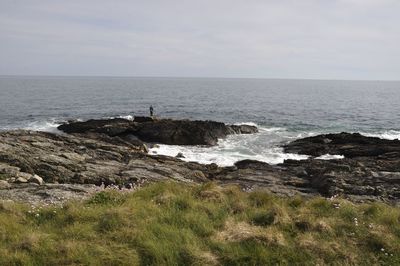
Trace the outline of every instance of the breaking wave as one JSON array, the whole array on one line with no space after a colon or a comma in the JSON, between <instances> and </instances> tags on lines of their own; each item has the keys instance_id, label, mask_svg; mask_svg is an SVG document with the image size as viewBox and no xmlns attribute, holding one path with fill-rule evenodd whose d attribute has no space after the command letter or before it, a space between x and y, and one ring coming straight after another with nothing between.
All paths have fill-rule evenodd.
<instances>
[{"instance_id":1,"label":"breaking wave","mask_svg":"<svg viewBox=\"0 0 400 266\"><path fill-rule=\"evenodd\" d=\"M63 123L54 119L46 121L37 121L29 123L26 127L23 127L23 129L37 131L49 132L54 133L62 133L56 128Z\"/></svg>"},{"instance_id":2,"label":"breaking wave","mask_svg":"<svg viewBox=\"0 0 400 266\"><path fill-rule=\"evenodd\" d=\"M371 137L376 137L384 139L394 140L396 139L400 139L400 131L394 130L388 130L378 133L360 133L363 135Z\"/></svg>"},{"instance_id":3,"label":"breaking wave","mask_svg":"<svg viewBox=\"0 0 400 266\"><path fill-rule=\"evenodd\" d=\"M292 139L298 137L298 133L293 134L284 128L278 127L263 127L253 123L241 123L244 124L253 125L259 127L259 133L246 135L231 135L224 139L218 140L218 145L210 147L206 146L189 146L167 145L157 145L149 151L152 154L175 156L181 153L185 157L180 159L187 161L191 161L208 164L213 163L222 166L230 166L239 160L250 159L266 162L270 164L277 164L281 163L286 159L302 160L308 158L308 156L288 153L284 153L280 145L284 142Z\"/></svg>"}]
</instances>

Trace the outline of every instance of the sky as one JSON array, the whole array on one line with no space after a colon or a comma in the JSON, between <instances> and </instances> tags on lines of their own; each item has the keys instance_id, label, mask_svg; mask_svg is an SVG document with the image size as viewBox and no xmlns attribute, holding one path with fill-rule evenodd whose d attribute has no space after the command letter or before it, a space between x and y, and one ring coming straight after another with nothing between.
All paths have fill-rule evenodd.
<instances>
[{"instance_id":1,"label":"sky","mask_svg":"<svg viewBox=\"0 0 400 266\"><path fill-rule=\"evenodd\" d=\"M0 0L0 75L133 76L212 77L337 79L374 80L400 80L400 0L200 0L148 0L144 1L102 0Z\"/></svg>"}]
</instances>

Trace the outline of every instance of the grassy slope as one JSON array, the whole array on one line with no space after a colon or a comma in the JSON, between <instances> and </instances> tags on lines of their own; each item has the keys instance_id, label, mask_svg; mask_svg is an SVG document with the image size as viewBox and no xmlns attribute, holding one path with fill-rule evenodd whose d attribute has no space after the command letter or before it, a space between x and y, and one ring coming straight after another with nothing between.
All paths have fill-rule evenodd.
<instances>
[{"instance_id":1,"label":"grassy slope","mask_svg":"<svg viewBox=\"0 0 400 266\"><path fill-rule=\"evenodd\" d=\"M281 198L261 192L245 193L235 187L219 188L212 184L190 187L185 185L169 182L154 184L133 193L101 192L85 203L71 202L63 207L48 207L32 211L31 206L2 202L0 206L0 265L99 265L130 265L141 264L168 265L187 264L202 265L223 264L227 265L310 264L377 264L400 265L400 209L381 204L356 205L343 200L329 200L321 198L306 200L299 198Z\"/></svg>"}]
</instances>

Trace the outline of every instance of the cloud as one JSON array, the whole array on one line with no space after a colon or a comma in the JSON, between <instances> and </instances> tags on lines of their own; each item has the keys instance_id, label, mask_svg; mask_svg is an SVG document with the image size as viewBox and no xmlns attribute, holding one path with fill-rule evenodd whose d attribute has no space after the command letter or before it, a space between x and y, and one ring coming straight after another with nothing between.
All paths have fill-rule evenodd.
<instances>
[{"instance_id":1,"label":"cloud","mask_svg":"<svg viewBox=\"0 0 400 266\"><path fill-rule=\"evenodd\" d=\"M388 0L274 1L207 0L203 1L89 1L56 1L45 0L41 1L1 1L0 6L0 41L2 45L0 51L0 74L67 75L117 75L140 76L212 76L235 77L368 79L399 79L400 63L394 59L400 57L398 45L400 41L400 2Z\"/></svg>"}]
</instances>

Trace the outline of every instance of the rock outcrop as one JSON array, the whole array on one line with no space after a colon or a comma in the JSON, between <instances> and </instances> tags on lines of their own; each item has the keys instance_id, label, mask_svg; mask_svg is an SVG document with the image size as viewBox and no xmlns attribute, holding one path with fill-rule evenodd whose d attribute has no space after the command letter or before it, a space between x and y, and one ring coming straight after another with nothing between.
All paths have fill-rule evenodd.
<instances>
[{"instance_id":1,"label":"rock outcrop","mask_svg":"<svg viewBox=\"0 0 400 266\"><path fill-rule=\"evenodd\" d=\"M49 133L18 130L16 131L0 132L0 179L3 180L0 189L0 199L29 200L52 202L59 202L61 196L65 199L71 198L75 187L78 193L77 197L82 198L93 190L93 186L114 186L130 188L140 184L162 180L173 180L190 183L213 181L223 184L238 184L247 189L264 188L285 195L292 195L303 192L295 186L304 181L290 174L283 173L264 163L255 162L251 164L244 162L232 167L219 167L214 164L207 165L191 162L185 162L174 157L150 155L140 150L140 147L134 147L103 134L96 133L96 138L87 134L58 135ZM258 164L266 165L261 172ZM64 187L66 193L61 193ZM43 184L39 184L42 178ZM290 186L290 182L296 185ZM16 181L19 179L25 182Z\"/></svg>"},{"instance_id":2,"label":"rock outcrop","mask_svg":"<svg viewBox=\"0 0 400 266\"><path fill-rule=\"evenodd\" d=\"M354 199L365 200L376 200L393 201L398 202L400 199L400 140L388 140L364 136L357 133L340 133L321 135L297 140L284 146L286 152L294 152L308 155L316 157L326 154L333 154L344 155L345 159L329 160L320 160L313 158L301 161L289 160L280 165L296 176L309 180L310 186L318 190L318 192L325 196L343 195Z\"/></svg>"},{"instance_id":3,"label":"rock outcrop","mask_svg":"<svg viewBox=\"0 0 400 266\"><path fill-rule=\"evenodd\" d=\"M357 133L343 133L345 132L337 134L327 134L296 140L284 146L284 150L289 153L295 153L309 155L317 157L325 154L338 155L342 155L348 158L361 157L375 157L383 155L389 155L393 157L400 156L400 140L389 140L372 137L367 137Z\"/></svg>"},{"instance_id":4,"label":"rock outcrop","mask_svg":"<svg viewBox=\"0 0 400 266\"><path fill-rule=\"evenodd\" d=\"M285 146L285 150L310 155L316 157L326 153L337 154L345 154L345 159L323 160L313 158L298 161L288 160L278 165L270 165L266 163L252 160L239 161L230 167L219 167L214 164L205 165L192 162L186 162L173 157L151 155L147 153L143 143L132 135L126 135L127 125L135 122L117 119L100 122L96 120L85 124L77 124L73 134L54 134L21 130L4 132L0 132L0 199L7 199L32 202L61 202L70 198L85 198L100 186L110 186L122 188L131 188L144 183L162 180L173 180L189 183L198 183L212 181L222 184L236 184L247 190L260 189L287 196L300 195L306 196L319 195L328 197L339 195L355 201L382 201L400 204L400 158L397 154L398 141L381 140L362 136L358 134L332 134L297 140ZM240 133L243 129L205 123L217 131ZM197 123L183 126L179 128L196 127L201 124ZM110 131L104 129L112 127Z\"/></svg>"},{"instance_id":5,"label":"rock outcrop","mask_svg":"<svg viewBox=\"0 0 400 266\"><path fill-rule=\"evenodd\" d=\"M57 128L67 133L100 133L105 134L111 137L119 137L128 142L132 140L138 141L138 139L146 142L176 145L216 145L218 140L225 137L230 134L249 134L257 132L257 128L249 125L226 125L223 123L211 121L191 121L187 120L155 119L145 119L145 117L138 117L133 121L122 119L90 120L83 122L72 122L61 125Z\"/></svg>"}]
</instances>

